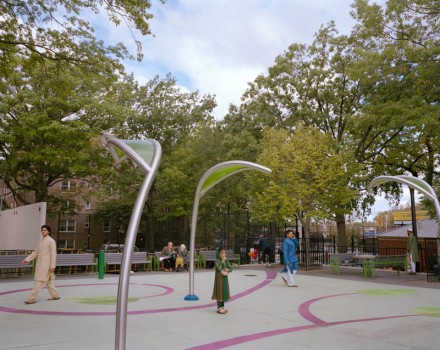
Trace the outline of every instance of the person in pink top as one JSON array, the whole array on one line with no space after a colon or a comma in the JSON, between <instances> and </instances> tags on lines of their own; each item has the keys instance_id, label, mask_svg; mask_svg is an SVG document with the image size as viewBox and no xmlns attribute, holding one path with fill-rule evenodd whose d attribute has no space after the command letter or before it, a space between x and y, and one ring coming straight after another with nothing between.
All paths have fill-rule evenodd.
<instances>
[{"instance_id":1,"label":"person in pink top","mask_svg":"<svg viewBox=\"0 0 440 350\"><path fill-rule=\"evenodd\" d=\"M56 256L57 252L55 240L50 236L51 232L51 228L47 225L43 225L41 228L41 232L42 238L37 245L36 249L27 257L22 262L22 264L26 264L37 258L34 279L34 287L25 304L32 304L36 303L36 298L41 289L46 286L49 291L51 298L47 300L59 300L60 297L55 287L54 282L55 277L54 273L56 265Z\"/></svg>"}]
</instances>

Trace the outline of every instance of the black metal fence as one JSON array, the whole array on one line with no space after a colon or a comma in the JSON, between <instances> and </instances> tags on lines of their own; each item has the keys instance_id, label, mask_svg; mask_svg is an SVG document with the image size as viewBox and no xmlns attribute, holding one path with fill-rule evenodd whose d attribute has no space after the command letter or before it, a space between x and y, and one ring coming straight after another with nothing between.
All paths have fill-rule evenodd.
<instances>
[{"instance_id":1,"label":"black metal fence","mask_svg":"<svg viewBox=\"0 0 440 350\"><path fill-rule=\"evenodd\" d=\"M269 260L273 263L279 263L282 259L281 249L285 231L289 228L297 229L296 222L261 222L247 212L231 213L217 212L200 216L197 225L197 230L195 242L196 249L214 249L221 246L227 249L232 249L236 254L240 254L242 264L250 262L249 252L251 248L258 248L259 235L263 233L273 245ZM300 239L301 245L299 255L301 269L316 269L327 263L331 254L346 252L357 254L388 255L402 255L407 253L404 245L390 245L383 247L380 243L381 238L364 236L359 234L353 234L347 238L347 245L343 246L339 245L336 234L324 239L323 232L311 232L308 239ZM53 236L57 241L59 247L94 250L98 250L105 240L112 243L123 244L125 240L125 232L118 227L108 226L104 223L87 214L81 214L71 218L58 215L52 215L50 223L52 227ZM160 250L171 240L175 245L185 244L189 246L191 216L170 217L166 218L149 215L144 215L141 220L137 236L136 245L139 249L152 252ZM426 272L430 266L435 265L431 261L438 260L438 248L440 244L436 238L430 240L419 238L420 247L419 251L420 261L418 267L420 271ZM69 229L73 219L75 230L70 233Z\"/></svg>"}]
</instances>

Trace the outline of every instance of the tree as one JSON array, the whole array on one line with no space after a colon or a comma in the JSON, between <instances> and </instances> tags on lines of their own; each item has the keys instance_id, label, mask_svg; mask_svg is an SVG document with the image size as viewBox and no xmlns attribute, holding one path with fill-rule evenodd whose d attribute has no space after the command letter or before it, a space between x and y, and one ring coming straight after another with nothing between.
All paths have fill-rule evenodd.
<instances>
[{"instance_id":1,"label":"tree","mask_svg":"<svg viewBox=\"0 0 440 350\"><path fill-rule=\"evenodd\" d=\"M168 214L174 216L187 214L193 208L188 204L193 202L193 195L196 184L191 185L190 180L194 180L194 169L203 169L203 166L192 164L193 160L198 163L210 160L190 151L192 139L198 140L202 129L207 132L203 137L208 138L213 129L214 120L211 114L216 103L211 96L200 96L198 92L184 92L176 84L176 80L169 74L163 80L157 76L142 86L132 81L132 77L128 78L127 86L121 88L116 96L116 106L124 109L123 118L117 119L111 129L116 136L123 139L154 139L160 143L163 151L160 169L147 200L145 212L154 213L165 218ZM118 179L113 179L115 192L119 193L120 198L128 198L128 185L132 179L131 173L117 173ZM118 201L122 207L110 202L104 204L101 210L106 215L120 211L126 204ZM188 188L193 192L189 196Z\"/></svg>"},{"instance_id":2,"label":"tree","mask_svg":"<svg viewBox=\"0 0 440 350\"><path fill-rule=\"evenodd\" d=\"M346 186L352 174L346 170L346 161L338 150L337 142L328 135L312 127L308 127L298 124L291 135L286 129L267 129L262 144L262 151L258 158L258 162L272 169L269 186L263 178L258 182L256 197L258 201L252 201L251 211L256 216L270 220L283 220L296 216L304 227L305 237L309 237L310 224L312 220L318 221L325 218L331 218L337 208L349 208L348 203L356 197L356 192ZM350 213L347 209L346 214Z\"/></svg>"},{"instance_id":3,"label":"tree","mask_svg":"<svg viewBox=\"0 0 440 350\"><path fill-rule=\"evenodd\" d=\"M135 38L135 30L142 35L151 35L148 22L153 16L147 11L151 5L150 1L65 0L55 1L46 0L12 1L0 1L0 11L2 15L0 31L0 96L0 155L2 159L0 170L5 177L5 182L19 203L47 200L53 205L63 207L63 200L55 193L50 193L48 188L65 179L85 179L99 183L98 172L107 172L109 163L102 155L102 150L94 140L101 132L123 123L119 118L129 114L135 84L132 77L125 77L124 69L119 60L126 57L132 58L123 45L109 46L95 38L93 26L85 19L87 14L96 14L105 10L109 19L117 26L123 21L133 34L133 38L138 44L138 60L142 57L141 45Z\"/></svg>"},{"instance_id":4,"label":"tree","mask_svg":"<svg viewBox=\"0 0 440 350\"><path fill-rule=\"evenodd\" d=\"M84 19L87 13L95 15L103 10L107 13L108 19L117 26L123 22L128 26L138 47L138 60L142 59L142 48L140 42L136 40L134 32L138 31L143 35L151 34L148 22L153 16L148 11L152 3L148 0L139 1L127 0L114 1L106 0L61 0L57 1L45 0L10 1L0 0L0 13L2 13L2 24L0 32L0 45L4 54L18 52L23 56L28 56L32 54L37 54L47 59L56 60L68 60L78 64L88 62L89 64L95 62L94 56L98 51L104 54L112 54L120 58L128 54L123 44L105 47L102 42L98 42L95 38L93 26Z\"/></svg>"},{"instance_id":5,"label":"tree","mask_svg":"<svg viewBox=\"0 0 440 350\"><path fill-rule=\"evenodd\" d=\"M440 2L428 0L389 0L382 6L371 4L364 0L357 0L353 6L354 10L353 15L358 22L352 36L359 42L358 51L361 58L353 73L358 76L364 87L365 105L363 112L372 122L380 115L383 121L388 118L390 127L388 133L399 137L385 137L389 142L383 142L378 156L372 157L370 165L392 175L397 174L410 174L416 177L421 177L432 186L439 174L439 145L440 125L439 110L440 67L438 43L440 39L440 25L438 20L440 13ZM364 144L371 142L371 138L365 138Z\"/></svg>"},{"instance_id":6,"label":"tree","mask_svg":"<svg viewBox=\"0 0 440 350\"><path fill-rule=\"evenodd\" d=\"M244 96L244 103L241 108L242 114L253 120L253 124L259 128L266 126L293 132L296 124L300 122L308 127L312 127L330 136L337 144L336 152L343 154L346 161L346 168L353 172L344 177L347 181L346 186L358 191L358 197L340 207L334 206L334 217L338 227L338 237L341 243L345 242L345 213L356 209L362 201L361 191L368 182L369 170L366 166L347 166L354 163L363 164L365 152L356 155L355 151L362 140L353 136L354 131L358 132L355 123L363 104L361 88L359 80L349 78L350 68L357 59L355 42L350 37L338 35L334 22L320 28L312 45L292 44L286 52L276 58L276 64L270 68L267 76L259 75L251 85ZM347 155L351 155L352 159L346 159ZM365 133L371 132L366 128Z\"/></svg>"},{"instance_id":7,"label":"tree","mask_svg":"<svg viewBox=\"0 0 440 350\"><path fill-rule=\"evenodd\" d=\"M201 124L213 125L214 120L212 112L216 105L214 98L210 95L202 96L197 92L185 92L177 86L176 79L169 74L163 80L157 76L142 86L138 86L136 90L132 95L130 104L133 110L114 130L116 134L124 138L148 138L157 140L163 147L165 155L171 152L172 148L177 146L185 137L192 134L195 129Z\"/></svg>"},{"instance_id":8,"label":"tree","mask_svg":"<svg viewBox=\"0 0 440 350\"><path fill-rule=\"evenodd\" d=\"M99 146L94 140L108 125L105 118L97 118L97 114L89 113L98 104L102 111L113 103L114 95L108 87L117 82L117 75L88 73L67 61L53 61L44 59L39 55L33 55L28 58L17 56L9 62L9 69L0 71L0 156L3 160L0 166L0 171L5 177L5 183L19 203L27 204L36 201L55 201L56 196L48 192L50 187L66 179L91 179L99 173L98 169L106 163L99 150Z\"/></svg>"}]
</instances>

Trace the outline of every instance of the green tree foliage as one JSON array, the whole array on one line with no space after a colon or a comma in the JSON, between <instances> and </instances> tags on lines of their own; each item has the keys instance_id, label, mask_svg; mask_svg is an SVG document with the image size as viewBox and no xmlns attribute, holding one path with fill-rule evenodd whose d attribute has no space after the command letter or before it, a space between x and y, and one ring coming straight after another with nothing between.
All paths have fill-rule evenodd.
<instances>
[{"instance_id":1,"label":"green tree foliage","mask_svg":"<svg viewBox=\"0 0 440 350\"><path fill-rule=\"evenodd\" d=\"M148 138L157 140L162 146L165 155L169 153L173 147L177 146L179 142L192 133L198 127L199 123L203 124L212 125L214 121L212 112L216 105L214 98L210 95L202 96L197 92L185 92L177 86L175 78L168 74L163 80L157 76L144 85L138 87L133 93L131 97L130 104L133 111L123 119L123 123L114 128L115 133L123 138Z\"/></svg>"},{"instance_id":2,"label":"green tree foliage","mask_svg":"<svg viewBox=\"0 0 440 350\"><path fill-rule=\"evenodd\" d=\"M440 38L440 2L436 0L389 0L382 7L364 0L357 0L354 4L354 16L358 22L353 34L358 43L357 51L360 55L359 65L352 71L362 82L365 104L363 111L365 117L359 129L374 129L373 124L386 122L387 128L380 133L376 132L364 138L364 145L368 145L376 137L382 139L376 153L378 156L371 157L370 166L388 174L409 174L422 178L432 186L439 174L440 103L440 50L438 45Z\"/></svg>"},{"instance_id":3,"label":"green tree foliage","mask_svg":"<svg viewBox=\"0 0 440 350\"><path fill-rule=\"evenodd\" d=\"M65 179L83 179L97 175L97 167L105 162L98 151L98 144L93 141L105 126L106 122L89 112L94 105L100 105L103 110L113 99L107 89L108 85L115 81L117 77L106 74L92 74L81 69L67 61L53 61L44 59L39 55L33 55L26 59L18 56L9 61L9 69L0 71L0 156L3 160L0 165L0 171L5 177L5 183L19 202L26 204L34 201L48 201L55 200L55 196L48 192L49 187Z\"/></svg>"},{"instance_id":4,"label":"green tree foliage","mask_svg":"<svg viewBox=\"0 0 440 350\"><path fill-rule=\"evenodd\" d=\"M128 54L123 44L105 47L102 42L98 42L94 35L94 30L90 23L85 19L87 14L94 16L101 11L106 12L108 19L116 25L123 23L128 26L138 47L137 54L139 61L142 57L142 48L140 42L135 37L135 31L139 31L143 35L151 34L148 22L153 16L148 11L151 5L151 1L123 0L116 1L106 0L60 0L56 1L46 0L14 0L8 1L0 0L0 11L2 15L0 31L0 44L3 54L13 54L17 51L26 56L36 53L48 59L57 60L67 60L78 63L84 62L97 63L94 58L97 53L104 54L113 54L120 58Z\"/></svg>"},{"instance_id":5,"label":"green tree foliage","mask_svg":"<svg viewBox=\"0 0 440 350\"><path fill-rule=\"evenodd\" d=\"M355 42L349 37L338 35L335 24L331 23L320 29L311 45L292 44L286 52L276 58L276 64L270 68L267 76L261 75L251 84L244 97L244 102L239 114L251 119L253 124L260 129L266 126L293 132L298 121L308 127L313 127L331 137L336 143L336 153L344 154L347 187L358 191L358 196L338 207L334 206L334 216L338 225L338 236L342 242L345 237L345 213L355 210L362 201L361 192L368 180L369 170L363 165L364 153L355 156L355 152L361 140L353 136L356 120L363 105L362 94L359 80L350 78L350 67L357 59Z\"/></svg>"},{"instance_id":6,"label":"green tree foliage","mask_svg":"<svg viewBox=\"0 0 440 350\"><path fill-rule=\"evenodd\" d=\"M183 91L177 86L176 81L170 74L163 79L156 77L144 85L139 85L132 81L132 77L127 78L127 81L119 85L114 108L125 110L122 118L116 120L111 130L116 136L122 139L154 139L161 144L163 152L161 166L146 203L145 211L164 218L171 216L186 215L192 211L192 203L197 182L196 178L205 166L211 167L216 158L209 153L213 149L214 139L210 136L213 132L214 121L212 115L212 111L215 106L215 100L210 96L200 96L198 92L187 93ZM116 217L125 218L125 223L119 226L127 227L129 216L121 214L127 213L126 207L133 203L141 183L136 174L129 166L127 171L117 173L115 177L108 177L106 181L110 181L115 195L108 201L103 202L98 214L102 217Z\"/></svg>"},{"instance_id":7,"label":"green tree foliage","mask_svg":"<svg viewBox=\"0 0 440 350\"><path fill-rule=\"evenodd\" d=\"M259 156L258 162L272 169L269 186L263 177L258 177L259 190L256 195L257 201L252 201L251 211L253 215L269 221L292 219L294 215L300 220L305 230L306 237L308 237L311 220L329 219L334 218L335 208L348 207L349 202L356 196L356 192L347 187L350 175L346 171L346 161L338 150L337 142L328 135L312 127L305 127L299 124L291 135L286 129L267 129L262 144L262 151Z\"/></svg>"},{"instance_id":8,"label":"green tree foliage","mask_svg":"<svg viewBox=\"0 0 440 350\"><path fill-rule=\"evenodd\" d=\"M102 156L98 143L94 141L102 131L124 123L118 118L129 115L133 101L129 100L136 86L132 77L125 77L123 67L118 59L131 57L122 43L110 47L94 37L94 29L86 18L103 11L116 26L122 23L128 26L138 46L138 60L142 57L141 47L135 36L135 32L145 35L150 34L148 21L153 17L148 11L151 5L150 1L64 0L57 1L41 0L17 1L0 1L1 24L0 30L0 171L5 178L5 182L19 203L47 200L51 203L49 209L62 208L65 204L57 191L48 192L48 188L65 179L86 179L98 186L100 179L109 180L108 176L99 177L100 173L110 174L109 161Z\"/></svg>"}]
</instances>

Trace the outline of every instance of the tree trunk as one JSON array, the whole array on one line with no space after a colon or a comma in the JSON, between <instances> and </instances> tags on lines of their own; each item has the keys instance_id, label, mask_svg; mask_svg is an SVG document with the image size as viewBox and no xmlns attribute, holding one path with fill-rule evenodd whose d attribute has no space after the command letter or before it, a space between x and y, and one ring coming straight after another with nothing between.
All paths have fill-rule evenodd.
<instances>
[{"instance_id":1,"label":"tree trunk","mask_svg":"<svg viewBox=\"0 0 440 350\"><path fill-rule=\"evenodd\" d=\"M335 219L336 219L337 229L338 247L338 252L343 253L347 252L347 241L346 232L345 219L345 215L341 214L336 214Z\"/></svg>"}]
</instances>

